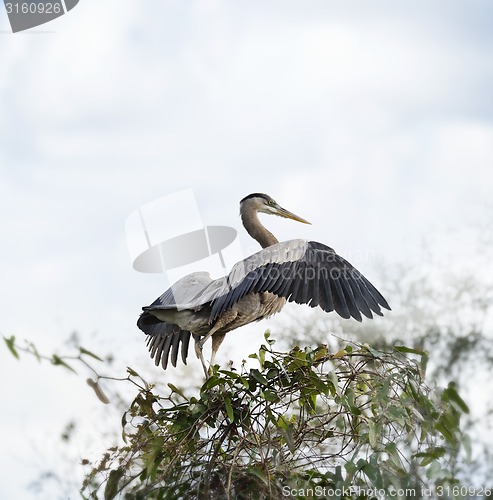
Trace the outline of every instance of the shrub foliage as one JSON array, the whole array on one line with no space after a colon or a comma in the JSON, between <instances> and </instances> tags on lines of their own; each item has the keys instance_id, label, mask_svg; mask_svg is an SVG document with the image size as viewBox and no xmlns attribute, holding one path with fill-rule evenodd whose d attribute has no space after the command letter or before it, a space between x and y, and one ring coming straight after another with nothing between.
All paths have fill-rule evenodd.
<instances>
[{"instance_id":1,"label":"shrub foliage","mask_svg":"<svg viewBox=\"0 0 493 500\"><path fill-rule=\"evenodd\" d=\"M424 381L427 359L425 352L399 345L386 352L353 342L337 353L329 353L326 346L279 352L274 349L274 340L266 333L265 342L257 353L250 356L258 361L258 368L221 370L217 365L196 396L189 397L179 388L169 383L170 392L167 398L157 393L153 386L145 383L122 418L122 445L109 449L86 477L81 492L88 499L104 498L147 499L227 499L280 498L289 493L293 497L306 497L306 491L342 490L341 498L364 498L366 491L414 488L417 493L423 488L459 484L454 475L455 463L459 449L465 441L460 429L460 418L469 410L451 383L446 389L427 386ZM138 374L130 370L130 376L138 378Z\"/></svg>"}]
</instances>

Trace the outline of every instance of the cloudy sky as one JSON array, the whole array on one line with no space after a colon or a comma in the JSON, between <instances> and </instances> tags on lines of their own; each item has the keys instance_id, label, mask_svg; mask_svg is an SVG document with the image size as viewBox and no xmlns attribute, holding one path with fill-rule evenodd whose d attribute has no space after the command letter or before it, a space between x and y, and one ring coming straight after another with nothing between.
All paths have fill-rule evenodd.
<instances>
[{"instance_id":1,"label":"cloudy sky","mask_svg":"<svg viewBox=\"0 0 493 500\"><path fill-rule=\"evenodd\" d=\"M300 237L326 242L360 267L370 278L378 262L419 262L421 244L431 236L444 252L454 244L454 259L466 259L469 230L491 222L493 177L493 5L489 0L387 1L251 1L81 0L78 6L61 18L25 33L11 34L5 10L0 9L0 219L2 246L0 290L0 333L30 339L44 352L60 349L71 332L78 331L83 346L126 354L119 366L145 367L150 362L135 322L139 309L162 291L164 277L137 273L132 269L125 238L126 217L145 203L184 189L193 188L203 223L238 227L238 201L249 192L268 192L282 205L312 222L309 227L282 220L265 220L281 240ZM2 444L0 498L32 498L32 493L22 490L39 466L56 464L56 453L49 444L58 438L60 428L74 413L88 421L99 441L94 396L81 379L29 361L16 362L5 350L1 355ZM250 253L257 248L242 235L243 252Z\"/></svg>"}]
</instances>

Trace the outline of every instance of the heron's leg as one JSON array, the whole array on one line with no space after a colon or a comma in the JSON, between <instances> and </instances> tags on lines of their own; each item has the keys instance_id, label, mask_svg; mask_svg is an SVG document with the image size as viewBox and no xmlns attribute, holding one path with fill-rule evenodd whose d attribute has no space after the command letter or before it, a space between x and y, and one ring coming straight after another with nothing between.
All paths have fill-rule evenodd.
<instances>
[{"instance_id":1,"label":"heron's leg","mask_svg":"<svg viewBox=\"0 0 493 500\"><path fill-rule=\"evenodd\" d=\"M200 341L196 341L195 346L195 350L197 358L199 358L201 362L206 378L208 378L208 371L205 362L203 358L203 354L202 350L203 346L201 345Z\"/></svg>"},{"instance_id":2,"label":"heron's leg","mask_svg":"<svg viewBox=\"0 0 493 500\"><path fill-rule=\"evenodd\" d=\"M213 372L212 371L214 364L216 354L220 346L224 339L226 334L217 332L212 336L212 353L209 366L209 374Z\"/></svg>"},{"instance_id":3,"label":"heron's leg","mask_svg":"<svg viewBox=\"0 0 493 500\"><path fill-rule=\"evenodd\" d=\"M237 317L238 313L235 309L231 309L220 316L214 325L208 333L195 344L195 350L197 357L201 360L203 368L207 379L208 373L203 357L202 353L203 347L206 341L215 334L219 330L233 321ZM223 339L225 334L223 334L221 339L219 342L215 342L213 337L213 348L211 360L212 362L216 352Z\"/></svg>"}]
</instances>

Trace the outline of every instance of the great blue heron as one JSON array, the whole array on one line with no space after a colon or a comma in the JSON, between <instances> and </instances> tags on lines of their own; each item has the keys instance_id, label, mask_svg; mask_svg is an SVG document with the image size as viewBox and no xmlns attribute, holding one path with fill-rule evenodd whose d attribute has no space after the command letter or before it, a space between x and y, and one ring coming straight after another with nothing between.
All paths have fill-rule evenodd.
<instances>
[{"instance_id":1,"label":"great blue heron","mask_svg":"<svg viewBox=\"0 0 493 500\"><path fill-rule=\"evenodd\" d=\"M212 353L209 367L213 366L216 353L227 332L247 324L270 316L280 311L287 301L321 307L325 312L336 311L341 317L362 320L361 313L371 319L373 313L382 316L381 307L391 310L388 303L376 288L357 270L331 248L318 242L296 239L280 243L260 222L257 216L258 212L280 216L308 224L309 222L283 208L267 194L255 193L244 197L240 203L240 215L246 231L262 246L262 250L236 264L227 276L213 281L208 272L196 272L182 278L149 306L144 307L137 323L138 327L149 336L147 343L155 364L167 369L168 359L175 367L180 349L182 360L186 364L190 336L194 337L196 355L201 361L207 378L208 371L202 354L203 345L212 336Z\"/></svg>"}]
</instances>

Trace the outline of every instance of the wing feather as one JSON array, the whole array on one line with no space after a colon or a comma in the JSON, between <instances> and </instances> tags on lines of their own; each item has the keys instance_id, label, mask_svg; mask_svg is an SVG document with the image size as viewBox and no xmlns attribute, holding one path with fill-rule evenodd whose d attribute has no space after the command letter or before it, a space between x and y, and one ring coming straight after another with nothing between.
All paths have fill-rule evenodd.
<instances>
[{"instance_id":1,"label":"wing feather","mask_svg":"<svg viewBox=\"0 0 493 500\"><path fill-rule=\"evenodd\" d=\"M186 363L191 332L180 329L177 325L161 321L148 312L143 312L140 316L137 325L143 332L149 335L147 343L151 358L154 359L156 366L162 365L166 370L171 353L171 362L173 366L176 366L179 351L181 346L181 356L185 365Z\"/></svg>"},{"instance_id":2,"label":"wing feather","mask_svg":"<svg viewBox=\"0 0 493 500\"><path fill-rule=\"evenodd\" d=\"M320 296L319 298L320 290L319 276L318 273L315 273L313 278L311 282L312 283L311 292L311 299L309 303L310 308L311 307L315 307L319 305Z\"/></svg>"},{"instance_id":3,"label":"wing feather","mask_svg":"<svg viewBox=\"0 0 493 500\"><path fill-rule=\"evenodd\" d=\"M289 280L290 280L290 293L288 299L291 302L295 302L299 303L300 286L301 287L302 286L302 282L303 281L294 279L294 273L291 273Z\"/></svg>"},{"instance_id":4,"label":"wing feather","mask_svg":"<svg viewBox=\"0 0 493 500\"><path fill-rule=\"evenodd\" d=\"M367 318L372 319L373 317L372 312L359 285L359 279L355 278L348 281L353 291L353 294L358 310L366 316Z\"/></svg>"},{"instance_id":5,"label":"wing feather","mask_svg":"<svg viewBox=\"0 0 493 500\"><path fill-rule=\"evenodd\" d=\"M333 290L334 290L332 298L333 298L334 306L335 311L342 317L345 319L350 319L350 314L344 295L340 281L340 277L333 277L330 273L329 275L331 278L331 285L333 285Z\"/></svg>"},{"instance_id":6,"label":"wing feather","mask_svg":"<svg viewBox=\"0 0 493 500\"><path fill-rule=\"evenodd\" d=\"M350 284L350 278L342 277L340 280L341 286L343 290L349 312L352 317L358 321L363 321L361 316L360 311L356 303L353 290Z\"/></svg>"},{"instance_id":7,"label":"wing feather","mask_svg":"<svg viewBox=\"0 0 493 500\"><path fill-rule=\"evenodd\" d=\"M332 294L331 285L329 279L326 277L321 276L320 282L320 287L322 300L320 305L323 310L327 312L330 312L334 310L334 304L332 298Z\"/></svg>"}]
</instances>

